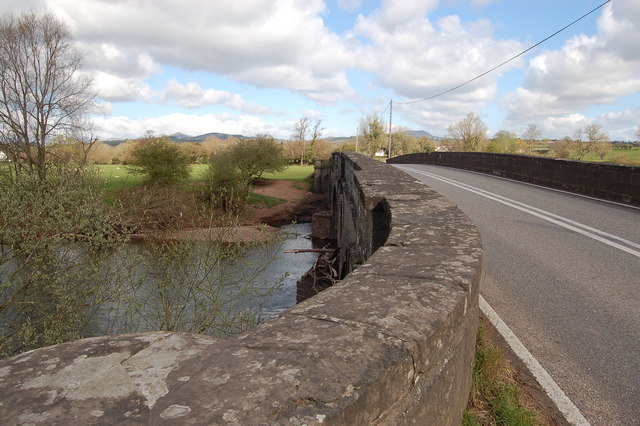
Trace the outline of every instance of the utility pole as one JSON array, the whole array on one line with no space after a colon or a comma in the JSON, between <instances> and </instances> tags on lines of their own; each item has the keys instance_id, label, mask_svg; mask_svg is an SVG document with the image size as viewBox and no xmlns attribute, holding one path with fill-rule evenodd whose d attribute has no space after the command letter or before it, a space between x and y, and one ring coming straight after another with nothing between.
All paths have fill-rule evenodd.
<instances>
[{"instance_id":1,"label":"utility pole","mask_svg":"<svg viewBox=\"0 0 640 426\"><path fill-rule=\"evenodd\" d=\"M392 98L390 101L390 114L389 123L388 142L388 158L392 157L391 156L391 139L392 119L392 107L393 109Z\"/></svg>"}]
</instances>

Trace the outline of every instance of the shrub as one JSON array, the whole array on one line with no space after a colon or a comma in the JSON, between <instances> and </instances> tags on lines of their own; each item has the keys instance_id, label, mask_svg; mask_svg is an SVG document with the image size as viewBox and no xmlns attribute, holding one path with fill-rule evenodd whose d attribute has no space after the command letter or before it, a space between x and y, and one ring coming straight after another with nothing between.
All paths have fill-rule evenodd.
<instances>
[{"instance_id":1,"label":"shrub","mask_svg":"<svg viewBox=\"0 0 640 426\"><path fill-rule=\"evenodd\" d=\"M153 137L139 141L137 145L132 149L129 164L129 171L135 174L146 175L148 183L155 184L167 184L185 180L189 175L189 167L190 161L189 157L180 150L176 144L164 138L157 138Z\"/></svg>"},{"instance_id":2,"label":"shrub","mask_svg":"<svg viewBox=\"0 0 640 426\"><path fill-rule=\"evenodd\" d=\"M280 172L286 167L286 160L283 155L283 149L271 136L262 135L251 138L242 140L223 151L212 156L209 167L205 175L206 187L204 193L205 199L215 206L227 212L236 213L242 210L246 204L251 190L250 185L252 180L259 178L264 172Z\"/></svg>"},{"instance_id":3,"label":"shrub","mask_svg":"<svg viewBox=\"0 0 640 426\"><path fill-rule=\"evenodd\" d=\"M258 179L266 172L278 172L284 170L287 164L286 158L284 158L282 146L274 140L271 136L265 135L260 135L255 137L241 140L227 149L224 153L227 157L239 170L244 179L249 182L253 179Z\"/></svg>"},{"instance_id":4,"label":"shrub","mask_svg":"<svg viewBox=\"0 0 640 426\"><path fill-rule=\"evenodd\" d=\"M213 157L204 175L205 182L204 199L214 207L229 213L238 213L243 210L248 201L250 190L249 182L244 176L240 169L232 162L231 156L227 153L223 153Z\"/></svg>"},{"instance_id":5,"label":"shrub","mask_svg":"<svg viewBox=\"0 0 640 426\"><path fill-rule=\"evenodd\" d=\"M95 175L52 168L44 179L31 175L24 175L19 179L4 183L0 189L0 299L0 356L91 335L89 328L94 310L111 299L118 290L118 284L95 286L101 265L109 264L109 251L123 242L126 237L120 228L118 218L101 200L103 190Z\"/></svg>"}]
</instances>

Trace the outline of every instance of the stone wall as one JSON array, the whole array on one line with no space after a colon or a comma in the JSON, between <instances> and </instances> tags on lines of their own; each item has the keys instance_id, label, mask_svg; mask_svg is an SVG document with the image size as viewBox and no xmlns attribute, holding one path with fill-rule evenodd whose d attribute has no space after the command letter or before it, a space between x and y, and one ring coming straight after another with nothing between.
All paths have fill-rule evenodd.
<instances>
[{"instance_id":1,"label":"stone wall","mask_svg":"<svg viewBox=\"0 0 640 426\"><path fill-rule=\"evenodd\" d=\"M356 269L331 288L284 312L281 316L235 338L223 340L197 335L163 332L100 337L40 349L0 361L0 416L5 424L235 424L428 425L458 425L469 394L478 315L478 297L482 255L479 234L467 217L447 200L395 168L355 154L335 154L331 173L332 201L341 244L348 248L344 257L344 273Z\"/></svg>"},{"instance_id":2,"label":"stone wall","mask_svg":"<svg viewBox=\"0 0 640 426\"><path fill-rule=\"evenodd\" d=\"M546 158L520 155L465 152L439 152L437 153L421 153L404 155L387 160L392 164L430 164L465 169L559 189L603 199L640 206L640 167Z\"/></svg>"}]
</instances>

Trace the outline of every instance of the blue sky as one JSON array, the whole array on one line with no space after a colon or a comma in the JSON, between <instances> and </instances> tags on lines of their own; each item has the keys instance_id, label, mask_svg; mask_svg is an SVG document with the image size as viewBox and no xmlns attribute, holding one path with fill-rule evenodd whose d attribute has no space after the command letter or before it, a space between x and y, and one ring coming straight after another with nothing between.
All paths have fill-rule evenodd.
<instances>
[{"instance_id":1,"label":"blue sky","mask_svg":"<svg viewBox=\"0 0 640 426\"><path fill-rule=\"evenodd\" d=\"M461 89L429 101L407 104L401 103L426 98L473 78L537 42L604 2L588 0L325 0L186 0L179 2L167 0L25 0L17 7L14 1L0 0L0 11L7 12L26 8L49 9L68 25L80 49L86 53L86 71L92 73L100 110L92 117L97 135L103 139L141 136L147 129L163 135L178 132L194 135L210 132L246 134L269 133L287 139L301 116L322 120L325 136L353 136L362 117L383 113L393 98L393 126L422 130L445 136L448 127L472 111L487 124L490 136L503 129L521 135L528 124L535 124L549 139L573 135L580 126L599 124L612 140L636 140L640 116L640 3L636 0L614 0L593 14L517 60Z\"/></svg>"}]
</instances>

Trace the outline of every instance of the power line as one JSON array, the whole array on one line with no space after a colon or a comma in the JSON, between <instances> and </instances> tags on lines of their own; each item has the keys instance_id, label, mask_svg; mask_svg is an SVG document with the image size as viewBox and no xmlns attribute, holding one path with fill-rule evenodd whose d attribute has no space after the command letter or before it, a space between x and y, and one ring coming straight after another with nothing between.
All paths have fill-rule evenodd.
<instances>
[{"instance_id":1,"label":"power line","mask_svg":"<svg viewBox=\"0 0 640 426\"><path fill-rule=\"evenodd\" d=\"M540 41L530 47L507 60L467 81L452 88L432 96L426 98L413 101L399 102L395 103L405 105L408 104L412 104L422 102L436 98L460 88L492 72L517 58L521 56L545 42L576 23L583 19L613 0L607 0L587 13Z\"/></svg>"}]
</instances>

